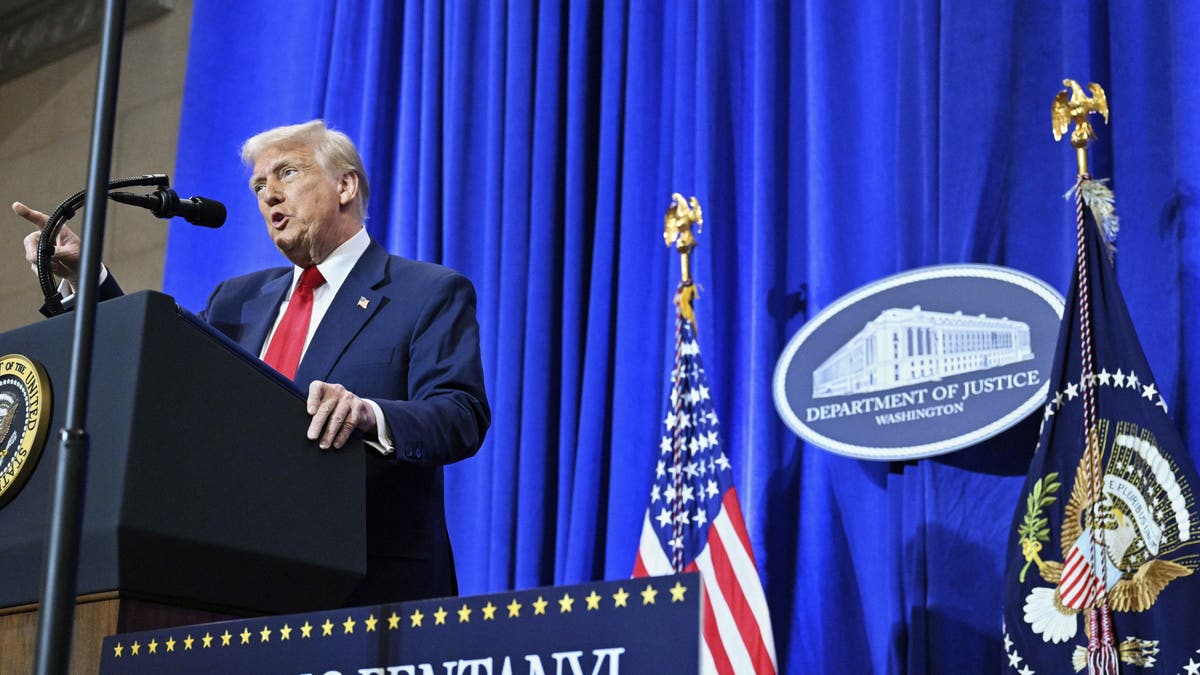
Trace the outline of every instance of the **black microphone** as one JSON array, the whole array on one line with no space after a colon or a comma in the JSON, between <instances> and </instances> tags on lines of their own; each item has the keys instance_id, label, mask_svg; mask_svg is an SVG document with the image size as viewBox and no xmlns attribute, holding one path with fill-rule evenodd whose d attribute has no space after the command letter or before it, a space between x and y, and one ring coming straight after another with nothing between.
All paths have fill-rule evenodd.
<instances>
[{"instance_id":1,"label":"black microphone","mask_svg":"<svg viewBox=\"0 0 1200 675\"><path fill-rule=\"evenodd\" d=\"M141 195L125 192L110 192L109 197L115 201L148 209L158 218L182 217L190 223L203 227L218 228L224 224L226 217L226 208L221 202L198 196L182 200L172 188L161 188L148 195Z\"/></svg>"}]
</instances>

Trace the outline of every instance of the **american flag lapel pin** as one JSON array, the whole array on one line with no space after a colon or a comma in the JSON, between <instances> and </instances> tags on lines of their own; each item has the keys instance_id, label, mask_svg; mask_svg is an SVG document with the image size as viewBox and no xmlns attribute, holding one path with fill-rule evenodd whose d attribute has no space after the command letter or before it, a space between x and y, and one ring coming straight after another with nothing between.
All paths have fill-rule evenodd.
<instances>
[{"instance_id":1,"label":"american flag lapel pin","mask_svg":"<svg viewBox=\"0 0 1200 675\"><path fill-rule=\"evenodd\" d=\"M357 304L360 308L365 309L368 307L370 301L364 296L360 296Z\"/></svg>"}]
</instances>

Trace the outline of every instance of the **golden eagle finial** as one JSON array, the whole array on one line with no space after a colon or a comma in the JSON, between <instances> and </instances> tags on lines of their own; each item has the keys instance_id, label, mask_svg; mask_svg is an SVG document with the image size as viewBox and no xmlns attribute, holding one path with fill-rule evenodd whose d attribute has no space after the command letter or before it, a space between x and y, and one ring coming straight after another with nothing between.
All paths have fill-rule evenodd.
<instances>
[{"instance_id":1,"label":"golden eagle finial","mask_svg":"<svg viewBox=\"0 0 1200 675\"><path fill-rule=\"evenodd\" d=\"M665 214L664 221L664 241L667 246L675 245L679 253L689 253L695 246L695 238L692 232L692 224L697 225L697 231L702 231L703 220L701 208L695 196L686 201L680 193L672 193L672 202Z\"/></svg>"},{"instance_id":2,"label":"golden eagle finial","mask_svg":"<svg viewBox=\"0 0 1200 675\"><path fill-rule=\"evenodd\" d=\"M675 297L675 302L686 319L694 325L694 311L692 305L696 295L696 290L690 276L690 254L697 244L691 227L695 224L697 232L702 231L703 220L700 204L694 196L687 200L679 193L672 193L672 201L665 214L663 235L665 244L669 247L674 245L681 256L681 280L679 289Z\"/></svg>"},{"instance_id":3,"label":"golden eagle finial","mask_svg":"<svg viewBox=\"0 0 1200 675\"><path fill-rule=\"evenodd\" d=\"M1064 79L1062 83L1070 89L1058 92L1051 107L1053 132L1056 141L1060 140L1069 128L1072 121L1077 125L1071 135L1071 144L1078 149L1086 148L1088 141L1096 138L1093 128L1088 120L1089 114L1098 113L1108 122L1109 114L1105 92L1097 83L1089 83L1088 88L1092 95L1088 97L1076 80Z\"/></svg>"}]
</instances>

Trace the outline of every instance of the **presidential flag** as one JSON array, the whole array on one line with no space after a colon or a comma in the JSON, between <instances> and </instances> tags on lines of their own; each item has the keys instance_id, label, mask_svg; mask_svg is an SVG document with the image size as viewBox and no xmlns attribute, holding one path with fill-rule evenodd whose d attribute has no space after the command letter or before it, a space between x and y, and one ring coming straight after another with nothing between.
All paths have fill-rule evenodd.
<instances>
[{"instance_id":1,"label":"presidential flag","mask_svg":"<svg viewBox=\"0 0 1200 675\"><path fill-rule=\"evenodd\" d=\"M1200 673L1200 521L1195 500L1197 474L1137 338L1119 289L1113 265L1115 251L1097 223L1115 223L1111 192L1099 182L1082 177L1076 187L1079 251L1059 339L1049 396L1043 411L1040 437L1014 517L1008 545L1003 627L1006 671L1018 673L1123 672Z\"/></svg>"},{"instance_id":2,"label":"presidential flag","mask_svg":"<svg viewBox=\"0 0 1200 675\"><path fill-rule=\"evenodd\" d=\"M703 586L701 673L776 673L774 643L767 606L732 478L732 467L720 441L718 424L691 317L690 302L694 290L690 282L681 283L675 301L680 310L676 318L674 365L670 375L671 385L649 504L645 515L634 572L635 577L666 575L687 571L699 571Z\"/></svg>"}]
</instances>

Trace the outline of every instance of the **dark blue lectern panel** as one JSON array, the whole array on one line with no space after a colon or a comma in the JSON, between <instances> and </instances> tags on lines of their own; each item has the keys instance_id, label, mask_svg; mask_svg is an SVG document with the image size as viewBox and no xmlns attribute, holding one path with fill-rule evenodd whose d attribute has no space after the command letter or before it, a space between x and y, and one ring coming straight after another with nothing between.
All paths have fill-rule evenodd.
<instances>
[{"instance_id":1,"label":"dark blue lectern panel","mask_svg":"<svg viewBox=\"0 0 1200 675\"><path fill-rule=\"evenodd\" d=\"M286 674L453 675L583 673L644 673L657 675L697 673L702 599L698 575L686 575L606 582L459 598L449 598L198 625L107 637L103 644L101 675L160 673L183 675L282 673Z\"/></svg>"}]
</instances>

